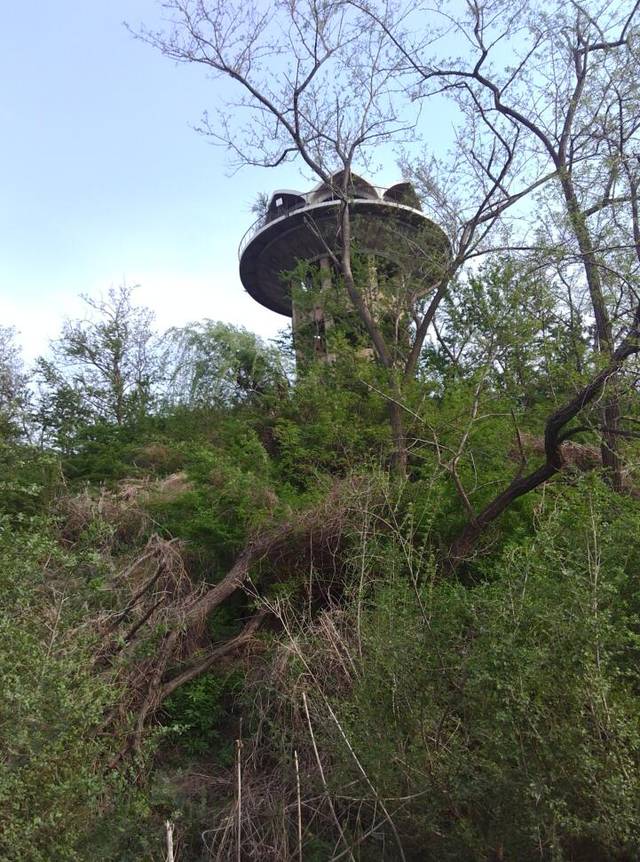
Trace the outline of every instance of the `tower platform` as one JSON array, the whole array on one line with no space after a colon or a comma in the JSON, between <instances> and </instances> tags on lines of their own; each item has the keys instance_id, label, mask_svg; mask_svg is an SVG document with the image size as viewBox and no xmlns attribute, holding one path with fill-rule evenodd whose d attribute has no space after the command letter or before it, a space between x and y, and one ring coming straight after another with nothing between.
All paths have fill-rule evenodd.
<instances>
[{"instance_id":1,"label":"tower platform","mask_svg":"<svg viewBox=\"0 0 640 862\"><path fill-rule=\"evenodd\" d=\"M327 248L340 255L339 210L342 204L334 196L331 187L322 184L308 193L285 190L275 192L264 216L247 231L239 247L240 277L244 287L254 299L272 311L292 317L290 288L285 274L294 270L298 262L315 263L327 257ZM412 185L403 181L385 189L377 189L354 174L350 195L351 223L354 248L360 253L390 259L414 284L419 280L425 283L425 293L436 280L443 264L449 258L450 246L443 230L424 215ZM340 178L337 174L334 179L337 186Z\"/></svg>"}]
</instances>

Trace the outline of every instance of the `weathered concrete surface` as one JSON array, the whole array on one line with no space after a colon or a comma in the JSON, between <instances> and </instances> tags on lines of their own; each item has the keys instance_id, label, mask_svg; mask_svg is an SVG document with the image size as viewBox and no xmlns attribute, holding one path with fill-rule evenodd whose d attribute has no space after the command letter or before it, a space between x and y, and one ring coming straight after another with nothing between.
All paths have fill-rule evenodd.
<instances>
[{"instance_id":1,"label":"weathered concrete surface","mask_svg":"<svg viewBox=\"0 0 640 862\"><path fill-rule=\"evenodd\" d=\"M273 311L291 317L292 311L289 287L284 274L293 270L299 261L316 262L327 254L325 243L335 252L339 250L338 221L340 202L332 200L308 204L268 223L258 230L242 250L240 256L240 277L245 288L254 299ZM410 278L423 282L425 292L433 285L449 255L449 243L444 232L418 209L389 200L364 198L351 202L354 246L359 252L389 258Z\"/></svg>"}]
</instances>

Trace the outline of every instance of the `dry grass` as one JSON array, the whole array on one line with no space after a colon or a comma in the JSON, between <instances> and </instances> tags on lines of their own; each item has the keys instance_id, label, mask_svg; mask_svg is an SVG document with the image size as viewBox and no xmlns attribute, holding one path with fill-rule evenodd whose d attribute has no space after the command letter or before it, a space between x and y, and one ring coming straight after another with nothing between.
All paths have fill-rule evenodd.
<instances>
[{"instance_id":1,"label":"dry grass","mask_svg":"<svg viewBox=\"0 0 640 862\"><path fill-rule=\"evenodd\" d=\"M332 752L347 737L330 705L330 699L350 685L357 670L357 644L353 620L336 607L322 613L312 622L297 616L291 604L282 602L270 608L279 618L284 629L266 666L262 663L249 677L246 685L251 697L252 733L242 741L240 771L230 769L216 784L215 803L223 800L214 826L203 835L212 862L232 862L238 858L238 839L243 861L296 862L315 847L314 858L355 860L359 845L384 832L392 815L365 776L341 786L337 782Z\"/></svg>"},{"instance_id":2,"label":"dry grass","mask_svg":"<svg viewBox=\"0 0 640 862\"><path fill-rule=\"evenodd\" d=\"M193 583L183 543L151 533L143 502L151 492L183 494L189 488L185 475L178 473L156 483L129 482L96 497L86 493L60 500L64 541L74 543L97 521L106 525L103 553L113 561L118 559L116 537L127 537L139 552L120 564L108 583L113 609L100 611L91 622L100 643L95 668L110 675L121 695L118 701L102 727L125 741L111 763L113 767L132 750L139 751L149 724L165 697L178 686L241 650L247 656L255 731L239 745L235 769L215 774L208 792L220 814L204 836L212 860L237 860L239 840L242 859L279 862L299 859L305 846L320 836L343 858L353 858L349 844L379 821L380 800L370 806L372 790L362 786L329 790L333 780L331 758L316 745L315 735L335 722L327 706L329 693L349 689L357 672L358 638L356 622L339 609L346 592L353 591L354 537L362 531L361 518L384 498L376 481L353 479L336 484L319 504L249 537L228 574L216 585ZM210 613L237 590L244 590L258 607L239 634L222 644L212 644L207 624ZM264 618L272 619L279 636L274 650L253 649L255 632ZM290 581L298 586L290 599L267 598L273 582ZM274 739L273 727L287 728L286 738ZM259 593L250 579L261 572Z\"/></svg>"},{"instance_id":3,"label":"dry grass","mask_svg":"<svg viewBox=\"0 0 640 862\"><path fill-rule=\"evenodd\" d=\"M148 532L151 526L151 520L135 495L130 494L126 488L113 492L103 488L97 496L86 490L78 494L61 496L56 502L55 513L60 519L59 536L65 543L73 545L77 543L85 532L96 525L102 525L101 535L102 540L97 549L102 553L112 553L115 544L134 546L140 542Z\"/></svg>"}]
</instances>

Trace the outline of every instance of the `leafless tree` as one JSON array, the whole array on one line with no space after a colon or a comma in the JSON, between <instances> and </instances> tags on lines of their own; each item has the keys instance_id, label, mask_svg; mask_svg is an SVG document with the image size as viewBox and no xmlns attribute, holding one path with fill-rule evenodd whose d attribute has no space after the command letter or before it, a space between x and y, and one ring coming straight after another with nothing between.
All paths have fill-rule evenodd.
<instances>
[{"instance_id":1,"label":"leafless tree","mask_svg":"<svg viewBox=\"0 0 640 862\"><path fill-rule=\"evenodd\" d=\"M637 435L622 413L624 394L621 377L626 369L632 372L632 395L637 389L633 357L638 353L639 222L640 114L638 66L640 3L633 1L620 3L489 0L421 7L408 14L408 7L354 0L352 5L367 14L393 44L416 98L428 104L445 97L454 108L455 154L444 163L430 156L407 164L440 223L448 219L450 235L465 238L469 180L491 185L496 177L493 156L508 141L512 152L510 177L500 178L493 198L501 212L500 224L489 221L489 230L475 232L476 246L467 257L498 251L521 255L538 271L566 288L566 306L571 322L584 293L593 325L595 355L590 365L594 376L546 420L544 465L527 474L524 457L515 480L478 513L470 507L463 487L461 496L470 520L451 548L448 561L454 566L470 552L487 526L518 497L545 482L564 465L563 442L586 427L597 430L601 437L601 459L612 487L621 491L624 485L619 440ZM600 419L587 426L571 427L570 423L590 406L598 405ZM513 176L519 176L524 192L514 198ZM436 39L429 39L424 23L435 25Z\"/></svg>"},{"instance_id":2,"label":"leafless tree","mask_svg":"<svg viewBox=\"0 0 640 862\"><path fill-rule=\"evenodd\" d=\"M599 404L602 460L613 488L623 489L619 439L630 434L622 424L620 378L624 363L636 354L639 256L638 147L639 108L637 78L639 2L618 3L498 0L440 3L434 8L399 2L285 0L261 11L260 4L224 4L218 0L169 0L163 5L172 18L168 29L160 33L138 34L175 61L199 64L236 84L241 97L213 121L206 114L201 129L229 148L237 164L275 167L295 157L341 201L336 227L340 251L331 253L351 302L366 329L379 363L388 371L387 397L398 473L406 471L407 449L403 392L414 375L426 339L453 276L476 259L496 251L524 257L542 276L546 274L565 289L568 318L586 297L594 333L593 377L579 386L574 397L549 418L547 428L563 428L549 444L546 468L521 487L535 487L559 469L562 439L575 432L566 425L589 403ZM413 337L408 350L399 353L381 327L353 270L351 173L366 165L381 142L407 143L416 128L415 104L427 115L446 103L454 107L454 136L449 157L405 157L406 171L415 177L428 213L445 229L452 246L448 264L429 285L422 285L412 309ZM471 516L470 524L486 524L521 492L518 484L484 514Z\"/></svg>"}]
</instances>

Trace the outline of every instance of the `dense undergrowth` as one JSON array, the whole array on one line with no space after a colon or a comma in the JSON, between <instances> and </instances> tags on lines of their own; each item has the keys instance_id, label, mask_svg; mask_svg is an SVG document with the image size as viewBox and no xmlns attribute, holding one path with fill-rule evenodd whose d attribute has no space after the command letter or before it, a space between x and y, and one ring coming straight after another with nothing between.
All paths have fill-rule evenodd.
<instances>
[{"instance_id":1,"label":"dense undergrowth","mask_svg":"<svg viewBox=\"0 0 640 862\"><path fill-rule=\"evenodd\" d=\"M332 366L310 368L294 385L284 378L206 403L156 405L118 424L103 417L65 431L65 445L35 444L8 425L1 448L0 557L0 675L0 857L9 860L164 860L165 820L174 823L177 858L185 862L216 859L271 860L632 860L640 853L640 595L638 588L640 505L636 496L636 442L625 443L625 493L614 493L601 476L592 437L573 444L561 474L511 505L455 574L441 566L449 546L469 517L454 480L462 482L477 510L539 454L543 416L580 382L570 375L561 344L545 343L549 362L532 355L524 367L526 396L514 397L515 383L483 367L452 368L434 347L406 398L411 443L408 476L396 478L387 471L391 445L376 367L349 354ZM454 476L449 458L460 450Z\"/></svg>"}]
</instances>

